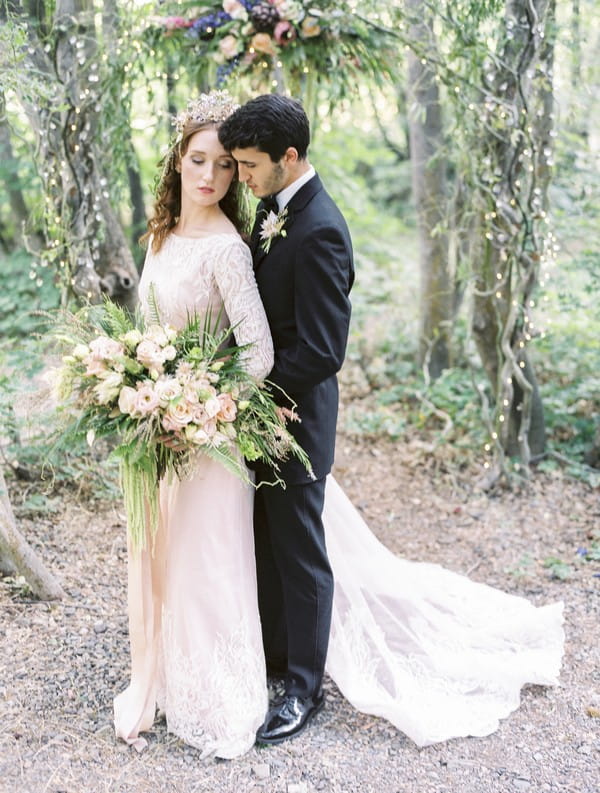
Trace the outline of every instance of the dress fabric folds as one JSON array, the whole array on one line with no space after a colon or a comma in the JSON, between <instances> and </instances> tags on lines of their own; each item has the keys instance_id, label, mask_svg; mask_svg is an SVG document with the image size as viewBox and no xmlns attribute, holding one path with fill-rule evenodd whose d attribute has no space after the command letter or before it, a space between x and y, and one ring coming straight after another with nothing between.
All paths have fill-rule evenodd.
<instances>
[{"instance_id":1,"label":"dress fabric folds","mask_svg":"<svg viewBox=\"0 0 600 793\"><path fill-rule=\"evenodd\" d=\"M407 561L392 554L374 536L331 475L327 481L324 515L325 536L335 582L333 614L326 670L346 698L360 711L386 718L421 747L459 736L489 735L520 702L520 690L525 683L556 684L564 645L562 602L537 608L528 601L475 582L434 564ZM206 755L231 758L249 750L267 710L267 688L257 600L252 517L253 490L215 461L200 455L192 478L160 483L161 523L152 548L128 556L128 600L132 667L130 686L114 700L116 735L139 747L145 743L140 733L152 727L157 707L165 713L168 730ZM240 238L225 234L196 239L169 237L158 254L148 254L140 286L141 306L147 310L151 282L163 320L181 328L189 312L224 309L221 323L234 325L237 343L253 343L247 355L247 368L259 378L268 375L274 355L268 327L252 274L250 254Z\"/></svg>"},{"instance_id":2,"label":"dress fabric folds","mask_svg":"<svg viewBox=\"0 0 600 793\"><path fill-rule=\"evenodd\" d=\"M131 685L114 700L116 735L141 749L146 742L139 734L152 728L157 708L165 714L168 730L205 754L228 758L243 754L252 746L268 705L265 667L257 601L253 529L253 489L215 461L199 453L192 478L160 483L160 526L153 540L148 540L146 551L128 554L128 605L131 658ZM218 329L232 325L238 345L251 344L245 359L246 368L256 377L265 378L273 365L273 350L268 325L255 283L249 249L236 234L218 234L200 238L168 237L157 255L148 250L139 289L142 311L149 317L153 293L162 321L181 329L190 315L211 316L211 325Z\"/></svg>"},{"instance_id":3,"label":"dress fabric folds","mask_svg":"<svg viewBox=\"0 0 600 793\"><path fill-rule=\"evenodd\" d=\"M324 515L325 535L335 583L332 625L326 669L343 694L358 710L386 718L421 747L455 737L488 735L497 729L499 720L519 707L521 687L527 683L548 685L557 684L564 644L562 602L535 608L528 600L470 580L435 564L408 561L394 555L377 540L332 476L327 481Z\"/></svg>"}]
</instances>

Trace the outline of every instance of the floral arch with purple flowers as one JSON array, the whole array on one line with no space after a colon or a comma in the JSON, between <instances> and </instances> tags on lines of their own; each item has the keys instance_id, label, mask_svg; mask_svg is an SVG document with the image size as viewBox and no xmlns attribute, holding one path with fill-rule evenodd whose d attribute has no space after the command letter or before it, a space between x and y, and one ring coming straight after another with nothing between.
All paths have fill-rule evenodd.
<instances>
[{"instance_id":1,"label":"floral arch with purple flowers","mask_svg":"<svg viewBox=\"0 0 600 793\"><path fill-rule=\"evenodd\" d=\"M357 0L334 2L326 0L222 0L222 2L193 4L179 15L154 18L150 26L153 33L172 38L183 48L203 59L209 82L213 87L223 87L238 77L249 76L254 85L282 92L288 88L297 91L308 82L326 82L332 85L335 96L348 95L359 76L370 76L378 80L389 73L396 41L393 33L381 19L375 2L360 2L360 13Z\"/></svg>"}]
</instances>

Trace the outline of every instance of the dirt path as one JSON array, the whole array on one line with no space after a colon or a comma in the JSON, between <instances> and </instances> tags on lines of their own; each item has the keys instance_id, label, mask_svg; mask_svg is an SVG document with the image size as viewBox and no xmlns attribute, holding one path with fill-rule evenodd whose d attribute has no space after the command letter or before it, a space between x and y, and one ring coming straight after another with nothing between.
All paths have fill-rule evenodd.
<instances>
[{"instance_id":1,"label":"dirt path","mask_svg":"<svg viewBox=\"0 0 600 793\"><path fill-rule=\"evenodd\" d=\"M530 687L523 692L521 708L503 723L495 734L483 739L460 739L420 750L384 721L355 712L328 681L328 706L300 738L274 748L252 751L236 761L200 760L198 752L168 735L160 722L150 735L149 748L141 755L115 740L111 723L112 698L128 681L128 653L125 608L125 550L123 520L118 504L87 503L65 498L59 513L22 519L25 534L44 547L43 556L63 581L70 599L59 604L24 603L6 582L0 584L0 792L5 793L309 793L486 793L493 791L564 791L597 793L600 750L600 680L599 676L600 564L582 555L600 529L598 496L582 484L558 476L540 475L525 493L503 492L491 498L472 491L466 483L445 471L443 460L420 447L378 442L375 447L342 435L335 474L378 536L394 551L410 559L434 561L481 581L530 598L538 604L564 600L567 640L561 688ZM548 558L559 560L570 568L544 567ZM552 572L571 573L565 581L552 577Z\"/></svg>"}]
</instances>

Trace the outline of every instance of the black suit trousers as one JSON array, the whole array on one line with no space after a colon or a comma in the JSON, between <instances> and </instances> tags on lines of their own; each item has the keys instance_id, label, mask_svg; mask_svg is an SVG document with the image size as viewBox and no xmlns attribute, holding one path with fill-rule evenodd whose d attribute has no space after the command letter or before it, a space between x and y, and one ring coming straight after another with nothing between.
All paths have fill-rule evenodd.
<instances>
[{"instance_id":1,"label":"black suit trousers","mask_svg":"<svg viewBox=\"0 0 600 793\"><path fill-rule=\"evenodd\" d=\"M325 489L325 478L307 484L280 486L262 486L256 491L254 521L259 605L267 667L272 670L287 669L286 690L288 694L303 697L312 696L320 690L326 659L331 620L333 592L333 575L327 557L322 519Z\"/></svg>"}]
</instances>

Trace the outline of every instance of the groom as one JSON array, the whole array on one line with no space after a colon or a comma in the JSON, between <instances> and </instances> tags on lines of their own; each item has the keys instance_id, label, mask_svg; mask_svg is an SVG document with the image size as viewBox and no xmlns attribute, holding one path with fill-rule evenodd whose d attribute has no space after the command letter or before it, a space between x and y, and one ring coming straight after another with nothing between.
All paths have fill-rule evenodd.
<instances>
[{"instance_id":1,"label":"groom","mask_svg":"<svg viewBox=\"0 0 600 793\"><path fill-rule=\"evenodd\" d=\"M348 296L354 276L351 242L346 223L306 157L310 138L308 119L299 101L274 94L258 96L240 108L220 126L219 140L238 162L239 177L260 200L251 241L257 283L272 333L275 352L275 365L268 378L296 403L301 422L289 427L310 458L316 479L311 480L302 464L293 459L280 466L286 487L264 485L257 490L254 514L259 603L268 675L285 677L285 697L270 709L256 739L261 743L277 743L299 734L324 704L322 685L330 628L333 591L333 578L326 551L322 518L326 477L333 463L338 402L337 374L344 359L351 308ZM257 481L274 478L265 466L257 466ZM284 406L288 400L274 388L274 397Z\"/></svg>"}]
</instances>

